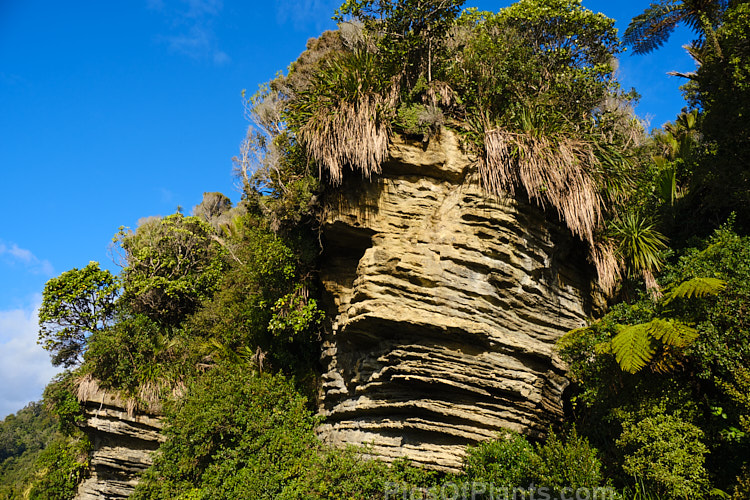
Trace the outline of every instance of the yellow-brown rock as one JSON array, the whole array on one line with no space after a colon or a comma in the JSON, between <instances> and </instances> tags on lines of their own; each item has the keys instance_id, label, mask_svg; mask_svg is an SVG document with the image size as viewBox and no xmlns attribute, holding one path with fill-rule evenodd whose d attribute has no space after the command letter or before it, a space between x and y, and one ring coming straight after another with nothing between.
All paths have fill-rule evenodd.
<instances>
[{"instance_id":1,"label":"yellow-brown rock","mask_svg":"<svg viewBox=\"0 0 750 500\"><path fill-rule=\"evenodd\" d=\"M138 483L140 474L152 464L152 454L165 439L161 432L164 426L162 417L154 413L128 411L127 403L115 395L99 388L96 381L88 380L86 390L79 389L79 396L84 408L85 421L83 427L92 444L92 451L90 457L90 475L79 486L75 500L116 499L125 499L131 495Z\"/></svg>"},{"instance_id":2,"label":"yellow-brown rock","mask_svg":"<svg viewBox=\"0 0 750 500\"><path fill-rule=\"evenodd\" d=\"M352 175L328 198L323 230L325 251L321 274L326 291L327 308L332 321L322 356L325 364L320 412L327 417L318 434L330 444L370 444L373 455L389 460L407 455L415 463L443 470L458 470L466 445L494 437L504 427L536 436L562 417L562 394L567 384L563 365L554 352L554 343L566 331L584 325L590 302L590 268L586 262L584 247L553 216L521 200L490 198L479 185L475 159L461 151L456 135L446 130L428 143L395 138L383 174L367 181Z\"/></svg>"}]
</instances>

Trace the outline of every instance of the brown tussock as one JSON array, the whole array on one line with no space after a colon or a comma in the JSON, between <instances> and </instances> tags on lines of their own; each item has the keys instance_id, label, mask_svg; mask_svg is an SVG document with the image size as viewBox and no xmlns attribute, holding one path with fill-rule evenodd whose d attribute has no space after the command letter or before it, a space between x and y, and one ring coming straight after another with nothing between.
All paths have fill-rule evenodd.
<instances>
[{"instance_id":1,"label":"brown tussock","mask_svg":"<svg viewBox=\"0 0 750 500\"><path fill-rule=\"evenodd\" d=\"M585 141L559 135L550 136L510 132L500 128L485 132L485 154L479 166L482 185L492 194L499 196L505 193L515 194L516 187L523 187L531 200L543 208L550 204L555 209L571 232L589 244L591 260L596 268L600 285L606 293L612 293L620 275L620 266L611 245L595 240L595 232L602 219L602 199L595 181L589 173L597 167L598 162L591 144Z\"/></svg>"},{"instance_id":2,"label":"brown tussock","mask_svg":"<svg viewBox=\"0 0 750 500\"><path fill-rule=\"evenodd\" d=\"M381 173L381 164L387 159L390 125L389 121L380 117L387 104L382 96L368 93L353 103L341 100L333 109L324 108L312 116L300 130L299 137L318 164L321 178L324 169L328 174L329 180L333 185L338 185L342 182L344 170L347 166L361 171L364 177L369 179L372 175Z\"/></svg>"}]
</instances>

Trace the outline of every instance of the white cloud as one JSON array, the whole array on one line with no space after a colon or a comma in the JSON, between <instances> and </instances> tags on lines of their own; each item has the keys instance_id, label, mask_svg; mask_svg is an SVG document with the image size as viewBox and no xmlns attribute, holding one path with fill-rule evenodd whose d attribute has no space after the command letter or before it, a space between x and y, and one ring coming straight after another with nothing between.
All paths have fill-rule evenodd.
<instances>
[{"instance_id":1,"label":"white cloud","mask_svg":"<svg viewBox=\"0 0 750 500\"><path fill-rule=\"evenodd\" d=\"M218 65L228 64L231 59L227 53L220 49L214 26L216 20L221 14L224 3L220 0L182 0L178 2L166 0L148 0L149 9L160 12L170 24L172 34L158 36L157 40L166 44L170 51L199 60L209 60Z\"/></svg>"},{"instance_id":2,"label":"white cloud","mask_svg":"<svg viewBox=\"0 0 750 500\"><path fill-rule=\"evenodd\" d=\"M0 240L0 256L7 264L14 265L20 264L28 269L28 271L34 274L39 274L52 277L54 274L54 269L51 263L47 260L40 259L34 255L31 251L20 247L15 243L9 243L7 244Z\"/></svg>"},{"instance_id":3,"label":"white cloud","mask_svg":"<svg viewBox=\"0 0 750 500\"><path fill-rule=\"evenodd\" d=\"M282 25L290 20L296 30L302 30L314 23L315 31L319 32L324 29L332 29L330 18L342 2L335 0L281 0L276 2L277 8L277 21ZM327 14L321 17L321 13Z\"/></svg>"},{"instance_id":4,"label":"white cloud","mask_svg":"<svg viewBox=\"0 0 750 500\"><path fill-rule=\"evenodd\" d=\"M39 400L46 385L59 370L51 365L49 354L36 343L38 327L38 309L41 302L41 296L35 296L31 307L19 309L0 311L0 382L0 420L19 410L31 401Z\"/></svg>"}]
</instances>

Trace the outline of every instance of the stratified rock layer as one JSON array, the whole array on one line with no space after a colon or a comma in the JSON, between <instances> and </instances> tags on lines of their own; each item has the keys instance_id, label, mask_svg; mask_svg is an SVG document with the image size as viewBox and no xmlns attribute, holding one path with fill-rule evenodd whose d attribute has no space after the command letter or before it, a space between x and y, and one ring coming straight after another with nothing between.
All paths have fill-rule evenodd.
<instances>
[{"instance_id":1,"label":"stratified rock layer","mask_svg":"<svg viewBox=\"0 0 750 500\"><path fill-rule=\"evenodd\" d=\"M162 419L156 415L134 413L129 414L121 400L101 390L96 390L83 401L86 420L84 430L91 441L93 450L90 459L90 476L80 486L75 500L113 499L123 499L132 494L138 482L139 475L152 464L152 454L165 439L160 432L163 427Z\"/></svg>"},{"instance_id":2,"label":"stratified rock layer","mask_svg":"<svg viewBox=\"0 0 750 500\"><path fill-rule=\"evenodd\" d=\"M475 161L460 150L456 136L444 130L440 138L426 144L395 139L382 175L367 181L351 177L329 200L324 223L324 259L321 272L332 322L323 357L327 370L323 378L321 412L327 417L318 434L330 444L370 444L372 454L387 460L405 456L427 467L456 471L461 465L465 445L494 437L502 427L537 436L562 417L562 393L568 383L563 366L552 349L559 336L586 323L591 270L585 261L583 246L564 227L533 206L516 200L491 198L479 186Z\"/></svg>"}]
</instances>

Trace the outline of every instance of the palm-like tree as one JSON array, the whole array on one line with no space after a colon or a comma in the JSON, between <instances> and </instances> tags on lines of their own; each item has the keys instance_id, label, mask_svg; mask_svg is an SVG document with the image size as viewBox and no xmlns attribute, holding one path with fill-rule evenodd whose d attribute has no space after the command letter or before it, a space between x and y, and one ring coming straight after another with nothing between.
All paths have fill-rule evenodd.
<instances>
[{"instance_id":1,"label":"palm-like tree","mask_svg":"<svg viewBox=\"0 0 750 500\"><path fill-rule=\"evenodd\" d=\"M660 253L667 248L666 239L644 216L634 213L627 213L612 225L618 252L624 264L629 275L634 276L641 274L648 289L658 293L658 285L652 272L660 270L663 262Z\"/></svg>"},{"instance_id":2,"label":"palm-like tree","mask_svg":"<svg viewBox=\"0 0 750 500\"><path fill-rule=\"evenodd\" d=\"M660 0L650 5L643 13L633 18L624 35L624 42L633 48L635 54L645 54L651 52L665 43L678 24L684 24L712 44L717 53L721 53L716 39L714 30L722 14L729 5L729 0Z\"/></svg>"}]
</instances>

